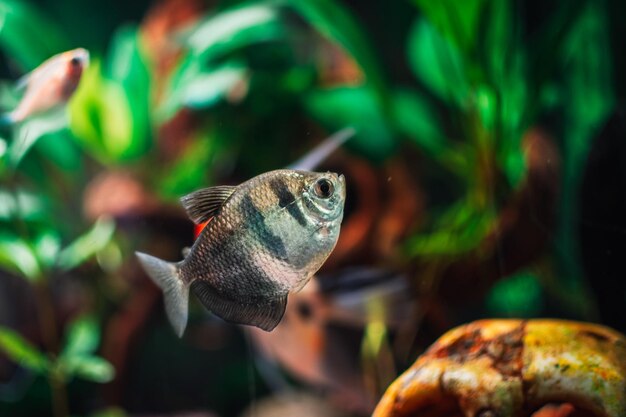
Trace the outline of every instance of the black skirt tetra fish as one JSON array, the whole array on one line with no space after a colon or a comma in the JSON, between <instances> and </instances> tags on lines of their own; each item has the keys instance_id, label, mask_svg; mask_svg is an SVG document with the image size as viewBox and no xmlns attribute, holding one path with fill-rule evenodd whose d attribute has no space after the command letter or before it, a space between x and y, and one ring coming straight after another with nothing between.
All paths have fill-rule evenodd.
<instances>
[{"instance_id":1,"label":"black skirt tetra fish","mask_svg":"<svg viewBox=\"0 0 626 417\"><path fill-rule=\"evenodd\" d=\"M137 256L147 273L164 291L167 316L180 337L186 327L188 295L190 289L209 310L229 322L251 325L270 331L279 323L285 311L288 292L299 290L322 265L332 251L338 239L345 198L345 181L343 175L292 170L277 170L259 175L236 187L220 186L200 190L182 198L183 205L194 222L201 223L210 220L183 261L173 264L139 252Z\"/></svg>"},{"instance_id":2,"label":"black skirt tetra fish","mask_svg":"<svg viewBox=\"0 0 626 417\"><path fill-rule=\"evenodd\" d=\"M229 322L256 326L270 332L281 320L285 311L288 292L300 290L328 258L338 240L346 193L344 176L333 173L317 173L308 171L354 134L354 129L344 129L329 138L294 166L300 169L283 169L262 174L236 186L218 186L200 190L181 198L182 203L190 218L197 224L206 224L193 246L186 252L184 261L173 264L137 251L137 255L145 271L163 291L167 315L177 334L181 337L187 324L188 294L190 289L209 310Z\"/></svg>"}]
</instances>

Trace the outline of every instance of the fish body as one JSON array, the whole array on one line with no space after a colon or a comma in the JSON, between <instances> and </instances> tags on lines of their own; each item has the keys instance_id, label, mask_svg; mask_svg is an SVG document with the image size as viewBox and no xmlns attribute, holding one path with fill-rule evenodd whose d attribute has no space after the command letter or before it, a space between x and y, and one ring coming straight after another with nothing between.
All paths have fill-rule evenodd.
<instances>
[{"instance_id":1,"label":"fish body","mask_svg":"<svg viewBox=\"0 0 626 417\"><path fill-rule=\"evenodd\" d=\"M25 88L24 95L14 110L2 116L2 124L13 124L20 123L30 117L44 113L66 103L75 91L78 85L83 72L89 62L89 52L81 47L52 56L30 73L24 76L18 83L18 88Z\"/></svg>"},{"instance_id":2,"label":"fish body","mask_svg":"<svg viewBox=\"0 0 626 417\"><path fill-rule=\"evenodd\" d=\"M301 289L331 253L338 239L345 198L345 182L344 177L333 173L319 173L286 169L268 172L255 177L236 187L220 186L200 190L180 199L191 219L200 224L209 221L184 260L178 263L169 263L141 253L137 254L144 268L155 282L164 290L167 314L178 335L182 335L187 321L187 295L190 289L209 310L227 321L256 326L269 332L279 323L284 313L288 294Z\"/></svg>"}]
</instances>

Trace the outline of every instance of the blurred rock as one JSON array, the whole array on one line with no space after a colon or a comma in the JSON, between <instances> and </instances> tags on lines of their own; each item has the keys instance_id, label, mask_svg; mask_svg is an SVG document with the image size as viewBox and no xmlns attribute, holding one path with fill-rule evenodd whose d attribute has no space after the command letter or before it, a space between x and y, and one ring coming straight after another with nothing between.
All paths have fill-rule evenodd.
<instances>
[{"instance_id":1,"label":"blurred rock","mask_svg":"<svg viewBox=\"0 0 626 417\"><path fill-rule=\"evenodd\" d=\"M532 414L531 417L598 417L598 415L591 412L574 407L573 405L568 403L557 405L547 405Z\"/></svg>"}]
</instances>

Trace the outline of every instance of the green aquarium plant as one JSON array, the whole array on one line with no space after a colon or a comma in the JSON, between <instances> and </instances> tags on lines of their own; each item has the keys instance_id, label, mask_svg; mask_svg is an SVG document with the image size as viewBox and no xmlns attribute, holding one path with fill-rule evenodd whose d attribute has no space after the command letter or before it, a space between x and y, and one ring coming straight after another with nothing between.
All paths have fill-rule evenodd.
<instances>
[{"instance_id":1,"label":"green aquarium plant","mask_svg":"<svg viewBox=\"0 0 626 417\"><path fill-rule=\"evenodd\" d=\"M64 119L57 116L53 124L34 120L6 129L1 141L0 170L0 266L4 272L23 279L35 295L38 316L35 320L39 327L39 343L35 345L19 333L5 326L0 326L0 352L26 370L48 381L50 389L51 409L55 416L69 416L66 387L72 379L77 378L98 383L110 382L114 376L114 368L97 353L100 343L101 324L94 311L85 310L63 325L59 320L52 290L59 277L81 268L112 242L116 224L111 219L101 218L92 226L71 220L81 213L72 191L77 185L76 175L84 168L79 152L64 124ZM19 2L3 1L0 5L2 24L0 32L0 45L24 71L32 69L52 54L63 50L69 44L61 29L30 5Z\"/></svg>"},{"instance_id":2,"label":"green aquarium plant","mask_svg":"<svg viewBox=\"0 0 626 417\"><path fill-rule=\"evenodd\" d=\"M234 183L293 162L329 132L353 125L358 134L346 145L349 155L380 177L388 164L404 162L418 187L404 190L421 198L420 218L405 226L402 240L378 264L403 270L426 301L433 301L439 289L456 289L450 270L468 271L467 265L495 264L495 279L485 285L486 296L477 300L466 294L439 308L454 310L459 321L480 313L495 316L534 316L556 311L571 317L594 318L593 303L580 272L576 230L578 187L591 140L615 105L605 1L561 0L546 6L543 21L527 18L524 2L513 0L366 2L280 0L201 2L143 2L106 6L75 0L32 2L0 0L0 48L4 73L15 80L58 52L81 46L91 51L91 62L64 114L51 123L36 123L0 130L0 275L20 279L36 297L36 335L0 326L0 352L37 378L24 398L37 398L42 384L55 417L67 416L74 411L67 399L84 388L76 380L101 384L116 381L113 366L100 356L107 320L138 290L128 283L138 275L131 256L139 242L155 240L145 231L163 227L164 233L188 233L178 199L191 191L220 183ZM380 391L393 376L395 353L382 304L368 306L359 358L373 389ZM86 190L102 178L128 178L140 195L139 210L94 217L85 213ZM555 167L549 172L552 218L539 218L523 198L532 198L536 164ZM516 231L542 230L542 238L501 254L502 218L531 219ZM69 317L59 316L54 297L69 276L89 295ZM218 393L220 400L247 398L246 384L229 375ZM1 111L10 110L19 98L9 80L0 88ZM510 253L525 251L528 245L537 250L510 269L504 268ZM527 145L537 134L553 153L532 153ZM369 253L359 253L339 262L373 264ZM482 301L486 305L468 313L461 301ZM138 369L155 372L149 353ZM349 185L346 212L358 200ZM124 415L117 407L97 415ZM178 392L166 396L174 402L185 396ZM169 229L164 226L172 217L179 222ZM150 346L156 353L165 337ZM191 232L178 240L191 243ZM11 407L0 401L0 414ZM181 349L173 357L185 359ZM469 287L480 287L478 278Z\"/></svg>"}]
</instances>

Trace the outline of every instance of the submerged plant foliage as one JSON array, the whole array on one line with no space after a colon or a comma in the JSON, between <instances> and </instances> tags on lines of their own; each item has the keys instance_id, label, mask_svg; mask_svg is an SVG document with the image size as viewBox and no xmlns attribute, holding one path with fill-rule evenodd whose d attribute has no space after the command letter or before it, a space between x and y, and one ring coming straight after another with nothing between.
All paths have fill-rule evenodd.
<instances>
[{"instance_id":1,"label":"submerged plant foliage","mask_svg":"<svg viewBox=\"0 0 626 417\"><path fill-rule=\"evenodd\" d=\"M19 372L0 363L0 374L20 388L6 401L0 384L0 410L28 416L49 410L57 417L73 415L126 416L116 374L132 382L129 362L149 374L162 365L145 365L156 351L124 341L125 353L120 353L110 334L121 327L129 340L149 327L150 295L131 255L141 245L154 244L171 257L193 238L176 204L182 194L220 183L234 183L271 169L287 166L328 133L351 125L357 132L343 156L332 162L349 170L347 212L357 213L348 237L357 243L339 245L331 273L356 264L402 270L415 292L405 291L425 306L437 303L457 321L483 314L532 317L552 313L594 320L595 305L580 268L577 228L580 181L593 138L616 106L606 1L561 0L545 8L542 21L529 19L523 2L503 0L415 0L387 6L335 0L274 0L205 2L177 0L110 5L129 14L125 16L79 0L48 2L0 0L0 47L4 80L0 88L0 108L8 112L21 98L13 82L54 54L76 47L89 48L92 58L75 94L61 114L15 126L0 126L0 280L20 280L34 299L34 318L4 318L0 308L0 352L30 377L23 386L14 381ZM380 396L393 375L401 354L422 341L404 327L398 339L410 347L392 343L386 306L368 302L357 351L367 388ZM389 203L396 165L409 178L401 191L419 201L385 252L371 249L408 204L399 197ZM218 413L240 412L244 404L230 399L249 396L246 384L228 376L213 400ZM458 290L471 306L484 301L482 312L462 310L468 305L439 297L440 290L453 292L467 276L472 281ZM366 204L397 207L390 221L383 209L358 211ZM179 410L187 406L174 393L162 409ZM419 328L426 311L409 318L406 327ZM73 379L111 386L105 401L100 389ZM145 331L147 340L168 341L161 333ZM125 318L136 302L145 304L133 319ZM96 401L77 401L82 392L95 393ZM485 290L477 300L462 288ZM170 359L191 357L175 347ZM228 356L245 380L241 362ZM30 398L51 403L29 407ZM156 405L137 412L163 411ZM370 195L380 181L383 193ZM7 305L6 310L17 309L18 299ZM207 320L196 311L196 321Z\"/></svg>"}]
</instances>

